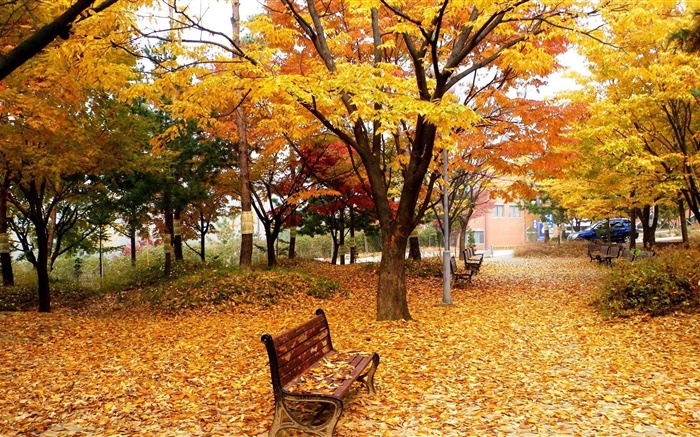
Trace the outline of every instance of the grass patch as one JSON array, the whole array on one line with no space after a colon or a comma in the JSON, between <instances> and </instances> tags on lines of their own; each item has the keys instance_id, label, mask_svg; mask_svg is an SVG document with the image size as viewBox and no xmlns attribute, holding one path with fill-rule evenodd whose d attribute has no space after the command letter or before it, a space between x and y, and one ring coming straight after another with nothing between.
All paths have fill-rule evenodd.
<instances>
[{"instance_id":1,"label":"grass patch","mask_svg":"<svg viewBox=\"0 0 700 437\"><path fill-rule=\"evenodd\" d=\"M255 303L265 305L273 305L279 300L297 293L304 293L317 298L326 299L336 294L348 294L339 282L325 277L317 277L303 271L280 267L268 270L260 268L246 272L234 271L230 269L213 269L202 267L190 268L189 273L174 279L149 286L130 297L157 309L168 311L177 311L207 306L225 306Z\"/></svg>"}]
</instances>

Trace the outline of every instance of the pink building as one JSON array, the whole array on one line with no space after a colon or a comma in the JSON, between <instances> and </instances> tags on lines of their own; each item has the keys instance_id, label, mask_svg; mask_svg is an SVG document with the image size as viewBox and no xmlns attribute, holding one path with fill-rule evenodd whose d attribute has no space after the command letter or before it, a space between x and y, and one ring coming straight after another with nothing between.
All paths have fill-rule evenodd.
<instances>
[{"instance_id":1,"label":"pink building","mask_svg":"<svg viewBox=\"0 0 700 437\"><path fill-rule=\"evenodd\" d=\"M533 221L537 219L534 215L530 214L527 210L521 209L518 203L508 203L501 200L496 200L492 209L485 214L470 220L469 227L473 230L477 249L504 248L524 244L527 240L527 233L529 227L532 231Z\"/></svg>"}]
</instances>

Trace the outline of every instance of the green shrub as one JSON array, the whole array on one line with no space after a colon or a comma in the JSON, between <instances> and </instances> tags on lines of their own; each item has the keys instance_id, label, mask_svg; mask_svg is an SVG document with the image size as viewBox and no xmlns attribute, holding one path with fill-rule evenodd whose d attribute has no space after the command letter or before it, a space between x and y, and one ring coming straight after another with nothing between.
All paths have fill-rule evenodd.
<instances>
[{"instance_id":1,"label":"green shrub","mask_svg":"<svg viewBox=\"0 0 700 437\"><path fill-rule=\"evenodd\" d=\"M436 257L429 257L416 261L407 258L405 264L407 277L442 277L442 258ZM362 263L360 268L361 270L375 275L379 274L380 262L368 262L366 263Z\"/></svg>"},{"instance_id":2,"label":"green shrub","mask_svg":"<svg viewBox=\"0 0 700 437\"><path fill-rule=\"evenodd\" d=\"M430 257L419 260L421 261L406 260L406 275L409 277L441 277L443 274L443 262L442 258L436 257Z\"/></svg>"},{"instance_id":3,"label":"green shrub","mask_svg":"<svg viewBox=\"0 0 700 437\"><path fill-rule=\"evenodd\" d=\"M331 297L335 293L348 294L347 290L343 289L342 285L336 281L331 279L320 277L316 277L310 285L306 293L317 298L326 299Z\"/></svg>"},{"instance_id":4,"label":"green shrub","mask_svg":"<svg viewBox=\"0 0 700 437\"><path fill-rule=\"evenodd\" d=\"M580 241L563 241L560 245L557 240L552 240L547 243L529 243L516 247L513 255L517 258L575 258L587 256L587 246L588 242Z\"/></svg>"},{"instance_id":5,"label":"green shrub","mask_svg":"<svg viewBox=\"0 0 700 437\"><path fill-rule=\"evenodd\" d=\"M629 263L625 262L619 263L606 277L594 303L603 313L613 316L622 316L639 312L654 315L663 315L673 311L696 309L700 303L700 249L669 248L653 258Z\"/></svg>"}]
</instances>

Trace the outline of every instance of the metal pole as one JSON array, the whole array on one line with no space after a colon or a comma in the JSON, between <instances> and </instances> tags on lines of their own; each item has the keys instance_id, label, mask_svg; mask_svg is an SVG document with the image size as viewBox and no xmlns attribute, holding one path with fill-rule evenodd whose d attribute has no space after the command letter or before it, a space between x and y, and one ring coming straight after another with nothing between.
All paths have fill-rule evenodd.
<instances>
[{"instance_id":1,"label":"metal pole","mask_svg":"<svg viewBox=\"0 0 700 437\"><path fill-rule=\"evenodd\" d=\"M444 305L452 304L450 293L450 281L451 277L450 273L451 269L450 262L449 223L448 183L448 154L446 149L443 149L443 156L444 160L443 167L443 175L444 191L443 195L444 209L444 234L445 248L443 252L443 299L441 303Z\"/></svg>"}]
</instances>

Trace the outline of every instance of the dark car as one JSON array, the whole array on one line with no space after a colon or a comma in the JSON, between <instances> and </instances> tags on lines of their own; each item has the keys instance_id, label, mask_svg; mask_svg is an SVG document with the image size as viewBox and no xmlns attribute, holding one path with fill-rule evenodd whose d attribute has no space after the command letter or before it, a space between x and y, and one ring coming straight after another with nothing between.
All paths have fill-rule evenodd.
<instances>
[{"instance_id":1,"label":"dark car","mask_svg":"<svg viewBox=\"0 0 700 437\"><path fill-rule=\"evenodd\" d=\"M609 220L611 237L611 242L629 242L632 234L631 220L626 218L614 218ZM607 220L601 220L586 229L582 231L571 234L568 238L570 240L594 240L596 239L603 240L607 239Z\"/></svg>"}]
</instances>

